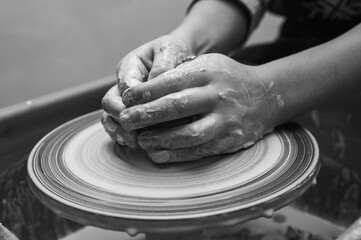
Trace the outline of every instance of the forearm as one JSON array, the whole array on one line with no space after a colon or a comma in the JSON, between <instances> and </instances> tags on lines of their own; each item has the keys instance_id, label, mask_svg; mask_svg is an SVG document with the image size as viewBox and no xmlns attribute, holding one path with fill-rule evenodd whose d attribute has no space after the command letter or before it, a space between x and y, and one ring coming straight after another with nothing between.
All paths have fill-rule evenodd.
<instances>
[{"instance_id":1,"label":"forearm","mask_svg":"<svg viewBox=\"0 0 361 240\"><path fill-rule=\"evenodd\" d=\"M204 53L217 52L226 54L238 47L245 40L249 24L247 16L244 9L235 6L234 4L227 1L217 0L203 0L195 3L192 7L179 27L170 34L179 37L189 44L195 55L199 55Z\"/></svg>"},{"instance_id":2,"label":"forearm","mask_svg":"<svg viewBox=\"0 0 361 240\"><path fill-rule=\"evenodd\" d=\"M331 41L307 50L263 65L259 67L262 79L269 79L273 84L273 91L279 94L279 99L283 105L280 116L279 122L287 121L302 113L306 112L318 107L332 102L361 91L361 24L343 35Z\"/></svg>"}]
</instances>

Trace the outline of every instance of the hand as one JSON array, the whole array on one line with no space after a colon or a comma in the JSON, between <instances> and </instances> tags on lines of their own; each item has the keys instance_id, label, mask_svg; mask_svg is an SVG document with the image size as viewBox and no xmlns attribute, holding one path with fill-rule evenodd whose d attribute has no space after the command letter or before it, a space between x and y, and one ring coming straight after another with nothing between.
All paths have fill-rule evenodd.
<instances>
[{"instance_id":1,"label":"hand","mask_svg":"<svg viewBox=\"0 0 361 240\"><path fill-rule=\"evenodd\" d=\"M152 160L159 163L195 160L207 156L233 152L251 145L265 134L271 131L278 124L277 117L283 105L281 96L276 92L272 82L268 82L260 78L257 72L257 68L243 65L221 54L209 54L200 56L193 60L180 65L175 69L162 74L150 81L130 87L123 94L123 102L128 108L121 112L119 120L124 129L129 130L142 129L138 137L138 142L141 147L146 150ZM190 117L194 118L192 122L173 128L154 128L154 124ZM147 131L147 127L153 125L152 129Z\"/></svg>"},{"instance_id":2,"label":"hand","mask_svg":"<svg viewBox=\"0 0 361 240\"><path fill-rule=\"evenodd\" d=\"M107 92L102 101L103 108L105 111L102 118L102 123L104 128L111 138L112 140L116 141L120 144L135 148L138 146L137 141L137 131L126 131L119 123L119 115L125 108L120 95L126 89L153 78L164 72L174 68L180 64L193 58L194 58L186 44L180 39L170 36L163 36L136 49L121 60L117 67L118 89L114 87Z\"/></svg>"},{"instance_id":3,"label":"hand","mask_svg":"<svg viewBox=\"0 0 361 240\"><path fill-rule=\"evenodd\" d=\"M133 148L139 147L137 140L138 136L138 131L136 130L132 131L128 131L123 128L119 123L119 116L121 112L125 109L125 105L124 105L120 96L119 91L117 86L113 86L106 94L102 100L102 104L104 110L101 122L105 130L113 141L115 141L119 144Z\"/></svg>"},{"instance_id":4,"label":"hand","mask_svg":"<svg viewBox=\"0 0 361 240\"><path fill-rule=\"evenodd\" d=\"M128 88L149 80L169 70L173 69L180 64L191 59L194 59L195 57L191 50L184 41L170 35L166 35L143 45L125 56L118 64L117 69L118 86L121 94Z\"/></svg>"}]
</instances>

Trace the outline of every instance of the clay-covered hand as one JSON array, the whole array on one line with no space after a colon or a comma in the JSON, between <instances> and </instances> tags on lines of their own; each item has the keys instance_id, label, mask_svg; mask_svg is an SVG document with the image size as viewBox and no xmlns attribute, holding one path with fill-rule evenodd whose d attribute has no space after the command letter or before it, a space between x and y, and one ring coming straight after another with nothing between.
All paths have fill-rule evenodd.
<instances>
[{"instance_id":1,"label":"clay-covered hand","mask_svg":"<svg viewBox=\"0 0 361 240\"><path fill-rule=\"evenodd\" d=\"M166 35L143 45L126 55L118 64L117 69L118 89L115 87L111 88L105 96L102 101L103 108L105 112L102 118L102 123L109 136L120 144L135 148L138 146L137 141L137 131L126 131L119 123L119 115L125 108L120 95L127 88L149 80L168 70L173 69L180 64L194 58L186 43L179 39L170 35Z\"/></svg>"},{"instance_id":2,"label":"clay-covered hand","mask_svg":"<svg viewBox=\"0 0 361 240\"><path fill-rule=\"evenodd\" d=\"M184 41L176 37L169 35L165 35L143 45L126 55L119 63L117 67L117 74L119 90L122 94L127 88L151 79L166 71L173 69L180 64L191 59L195 58L191 50Z\"/></svg>"},{"instance_id":3,"label":"clay-covered hand","mask_svg":"<svg viewBox=\"0 0 361 240\"><path fill-rule=\"evenodd\" d=\"M124 129L119 123L119 116L121 112L125 109L125 105L123 103L117 86L115 85L110 89L102 99L103 113L102 117L101 122L105 130L113 141L115 141L119 144L125 146L132 147L130 148L135 148L139 147L137 140L138 131L136 130L129 131Z\"/></svg>"},{"instance_id":4,"label":"clay-covered hand","mask_svg":"<svg viewBox=\"0 0 361 240\"><path fill-rule=\"evenodd\" d=\"M260 78L256 67L243 65L221 54L209 54L200 56L193 60L180 65L175 69L162 74L148 82L131 87L122 94L123 101L127 108L120 115L120 124L128 131L142 129L138 137L138 142L141 147L146 150L152 160L159 163L195 160L207 156L233 152L251 145L265 134L271 131L278 123L277 117L283 105L282 98L274 88L273 83ZM192 117L192 122L171 128L146 128L149 126L164 122Z\"/></svg>"}]
</instances>

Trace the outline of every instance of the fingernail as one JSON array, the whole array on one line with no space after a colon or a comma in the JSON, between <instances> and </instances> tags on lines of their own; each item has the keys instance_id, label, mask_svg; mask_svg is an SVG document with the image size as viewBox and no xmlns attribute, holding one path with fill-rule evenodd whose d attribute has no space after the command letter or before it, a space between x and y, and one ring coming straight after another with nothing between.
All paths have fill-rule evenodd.
<instances>
[{"instance_id":1,"label":"fingernail","mask_svg":"<svg viewBox=\"0 0 361 240\"><path fill-rule=\"evenodd\" d=\"M109 109L107 99L106 97L103 97L101 101L102 107L105 111L105 112L109 112Z\"/></svg>"},{"instance_id":2,"label":"fingernail","mask_svg":"<svg viewBox=\"0 0 361 240\"><path fill-rule=\"evenodd\" d=\"M124 110L119 116L119 121L123 128L127 130L131 130L139 128L141 125L141 121L142 121L141 117L141 113L140 110L131 110L133 111Z\"/></svg>"},{"instance_id":3,"label":"fingernail","mask_svg":"<svg viewBox=\"0 0 361 240\"><path fill-rule=\"evenodd\" d=\"M131 119L129 115L123 112L121 113L120 113L119 117L119 121L123 128L128 129L128 128L131 123Z\"/></svg>"},{"instance_id":4,"label":"fingernail","mask_svg":"<svg viewBox=\"0 0 361 240\"><path fill-rule=\"evenodd\" d=\"M252 146L252 144L253 146L255 142L253 141L249 141L245 143L244 143L243 147L246 148L248 148Z\"/></svg>"},{"instance_id":5,"label":"fingernail","mask_svg":"<svg viewBox=\"0 0 361 240\"><path fill-rule=\"evenodd\" d=\"M104 122L104 124L107 130L111 132L115 132L117 128L117 126L115 122L110 118L108 117Z\"/></svg>"},{"instance_id":6,"label":"fingernail","mask_svg":"<svg viewBox=\"0 0 361 240\"><path fill-rule=\"evenodd\" d=\"M151 152L150 151L149 156L154 162L159 163L165 163L169 162L169 161L171 157L169 152L162 150L164 151Z\"/></svg>"},{"instance_id":7,"label":"fingernail","mask_svg":"<svg viewBox=\"0 0 361 240\"><path fill-rule=\"evenodd\" d=\"M129 147L134 149L139 148L139 147L138 143L128 139L126 146L127 144Z\"/></svg>"},{"instance_id":8,"label":"fingernail","mask_svg":"<svg viewBox=\"0 0 361 240\"><path fill-rule=\"evenodd\" d=\"M126 89L128 90L125 90L122 96L122 100L124 104L124 105L128 106L134 103L133 93L130 89Z\"/></svg>"}]
</instances>

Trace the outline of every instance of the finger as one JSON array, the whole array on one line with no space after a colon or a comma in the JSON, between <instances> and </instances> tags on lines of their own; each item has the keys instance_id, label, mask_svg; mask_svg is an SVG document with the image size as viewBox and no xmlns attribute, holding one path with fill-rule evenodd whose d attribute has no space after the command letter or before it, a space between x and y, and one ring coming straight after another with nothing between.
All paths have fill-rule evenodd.
<instances>
[{"instance_id":1,"label":"finger","mask_svg":"<svg viewBox=\"0 0 361 240\"><path fill-rule=\"evenodd\" d=\"M183 69L175 69L167 72L145 83L128 88L123 94L122 97L124 104L128 107L139 104L152 101L166 95L173 93L178 92L187 88L191 88L196 87L203 86L207 84L206 79L201 77L198 71L194 71L191 69Z\"/></svg>"},{"instance_id":2,"label":"finger","mask_svg":"<svg viewBox=\"0 0 361 240\"><path fill-rule=\"evenodd\" d=\"M105 131L107 132L110 137L113 141L116 141L116 135L117 125L115 120L111 119L110 115L105 112L104 111L101 120L101 122Z\"/></svg>"},{"instance_id":3,"label":"finger","mask_svg":"<svg viewBox=\"0 0 361 240\"><path fill-rule=\"evenodd\" d=\"M147 79L149 74L149 70L147 70L151 68L151 63L153 56L153 52L151 48L145 46L138 48L135 52L128 55L121 61L119 63L116 70L116 73L118 81L118 85L120 93L122 93L128 88L139 84L143 82Z\"/></svg>"},{"instance_id":4,"label":"finger","mask_svg":"<svg viewBox=\"0 0 361 240\"><path fill-rule=\"evenodd\" d=\"M136 148L139 147L137 140L137 132L135 131L127 131L122 128L120 124L115 121L110 115L104 112L101 121L103 126L105 130L113 141L115 141L119 144L128 146L132 148Z\"/></svg>"},{"instance_id":5,"label":"finger","mask_svg":"<svg viewBox=\"0 0 361 240\"><path fill-rule=\"evenodd\" d=\"M224 135L208 142L194 147L178 149L164 149L156 150L158 149L147 150L149 156L151 160L157 163L167 163L184 162L198 160L202 158L222 154L235 152L243 148L243 142L241 139L237 138L228 135Z\"/></svg>"},{"instance_id":6,"label":"finger","mask_svg":"<svg viewBox=\"0 0 361 240\"><path fill-rule=\"evenodd\" d=\"M109 89L109 90L105 95L102 100L102 106L103 110L109 114L114 118L119 119L119 114L125 109L125 105L123 103L117 86L113 86L113 87Z\"/></svg>"},{"instance_id":7,"label":"finger","mask_svg":"<svg viewBox=\"0 0 361 240\"><path fill-rule=\"evenodd\" d=\"M216 137L220 134L223 129L222 121L222 117L217 114L211 113L200 119L194 122L177 127L169 129L158 129L150 131L143 132L139 134L138 138L138 142L140 146L144 149L165 148L169 149L178 148L187 148L199 145L208 142Z\"/></svg>"},{"instance_id":8,"label":"finger","mask_svg":"<svg viewBox=\"0 0 361 240\"><path fill-rule=\"evenodd\" d=\"M167 122L172 120L179 119L211 111L216 104L217 98L205 88L190 88L177 93L173 93L148 103L131 107L124 110L120 115L120 122L124 128L128 130L137 129L163 122Z\"/></svg>"},{"instance_id":9,"label":"finger","mask_svg":"<svg viewBox=\"0 0 361 240\"><path fill-rule=\"evenodd\" d=\"M169 70L173 69L180 63L179 60L180 56L178 55L185 55L184 51L176 44L172 42L164 42L164 43L154 49L154 54L153 65L150 72L149 77L149 79L152 79L165 72Z\"/></svg>"}]
</instances>

